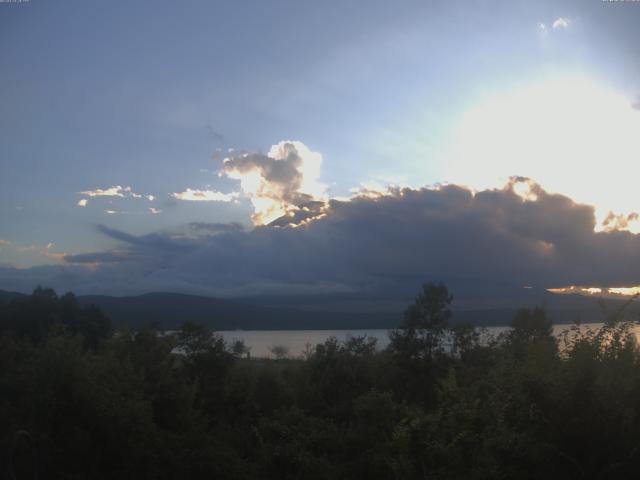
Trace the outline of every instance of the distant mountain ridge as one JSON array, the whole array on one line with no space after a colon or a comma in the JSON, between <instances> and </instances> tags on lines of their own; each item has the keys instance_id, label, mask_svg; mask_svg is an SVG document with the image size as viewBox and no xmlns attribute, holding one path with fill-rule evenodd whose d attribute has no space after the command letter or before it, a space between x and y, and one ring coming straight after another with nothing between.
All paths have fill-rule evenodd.
<instances>
[{"instance_id":1,"label":"distant mountain ridge","mask_svg":"<svg viewBox=\"0 0 640 480\"><path fill-rule=\"evenodd\" d=\"M188 320L203 324L219 330L281 330L389 328L399 324L400 316L386 313L381 314L361 313L309 312L295 309L267 307L223 299L183 294L158 292L129 297L85 296L78 297L81 303L97 305L117 325L128 325L134 327L151 322L156 322L164 329L178 328L183 321Z\"/></svg>"},{"instance_id":2,"label":"distant mountain ridge","mask_svg":"<svg viewBox=\"0 0 640 480\"><path fill-rule=\"evenodd\" d=\"M22 293L0 290L0 301L5 302L6 302L10 301L14 299L18 299L26 297L27 295Z\"/></svg>"},{"instance_id":3,"label":"distant mountain ridge","mask_svg":"<svg viewBox=\"0 0 640 480\"><path fill-rule=\"evenodd\" d=\"M387 329L395 328L402 322L402 312L352 312L305 310L302 304L297 304L293 307L283 306L276 307L260 305L247 300L232 300L185 294L165 292L156 292L133 296L79 295L78 299L81 304L98 306L112 321L116 327L128 326L133 328L152 323L163 329L177 329L186 320L206 325L217 330L332 330ZM537 305L545 306L550 317L554 323L570 323L579 318L583 322L600 322L609 314L620 308L625 300L607 300L607 313L600 307L597 298L578 295L561 295L547 294L536 302L526 302L517 307L463 309L453 309L453 323L470 323L481 326L495 326L508 325L519 308ZM0 290L0 301L4 302L27 297L25 294ZM640 314L640 306L632 303L626 311L626 318L637 319Z\"/></svg>"}]
</instances>

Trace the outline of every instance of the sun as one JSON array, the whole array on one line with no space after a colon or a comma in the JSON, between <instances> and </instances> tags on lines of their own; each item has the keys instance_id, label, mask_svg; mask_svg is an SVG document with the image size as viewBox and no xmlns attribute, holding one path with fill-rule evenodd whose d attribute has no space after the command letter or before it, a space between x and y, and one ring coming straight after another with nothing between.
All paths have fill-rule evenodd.
<instances>
[{"instance_id":1,"label":"sun","mask_svg":"<svg viewBox=\"0 0 640 480\"><path fill-rule=\"evenodd\" d=\"M511 175L531 177L549 191L565 194L577 201L595 205L599 228L610 211L627 215L640 210L638 195L638 175L640 171L640 111L634 109L629 98L604 87L586 77L567 76L544 79L506 94L489 97L466 111L460 119L454 137L454 152L447 170L447 180L480 189L503 185ZM630 230L640 233L640 224L632 218L625 227Z\"/></svg>"}]
</instances>

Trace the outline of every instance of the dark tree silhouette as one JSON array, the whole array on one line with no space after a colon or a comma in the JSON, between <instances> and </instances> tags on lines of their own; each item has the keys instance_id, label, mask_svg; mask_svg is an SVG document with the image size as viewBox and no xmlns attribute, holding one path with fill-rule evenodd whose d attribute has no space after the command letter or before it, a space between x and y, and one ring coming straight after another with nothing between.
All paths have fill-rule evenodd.
<instances>
[{"instance_id":1,"label":"dark tree silhouette","mask_svg":"<svg viewBox=\"0 0 640 480\"><path fill-rule=\"evenodd\" d=\"M422 292L416 297L414 302L406 309L403 322L400 329L391 332L391 349L399 356L409 358L431 358L433 354L437 352L441 346L442 338L452 314L450 307L453 297L443 283L427 283L422 286Z\"/></svg>"},{"instance_id":2,"label":"dark tree silhouette","mask_svg":"<svg viewBox=\"0 0 640 480\"><path fill-rule=\"evenodd\" d=\"M414 302L405 310L403 328L410 330L429 330L435 332L440 332L446 328L452 315L450 308L453 298L448 289L443 283L427 283L422 286L422 291L416 298Z\"/></svg>"},{"instance_id":3,"label":"dark tree silhouette","mask_svg":"<svg viewBox=\"0 0 640 480\"><path fill-rule=\"evenodd\" d=\"M227 345L221 336L208 328L187 322L176 336L150 328L109 332L101 324L103 317L79 304L71 293L59 298L52 290L40 288L23 300L0 303L0 478L98 479L127 478L167 480L176 478L245 480L256 479L387 479L588 478L636 478L640 463L640 354L632 324L621 320L586 329L577 323L565 331L562 351L552 333L550 320L542 309L523 309L514 317L510 331L479 342L475 328L449 328L451 296L443 284L426 284L406 312L402 327L392 333L389 349L377 350L375 340L369 337L331 338L307 351L305 357L280 360L242 357L243 344ZM444 338L453 338L452 349L444 348Z\"/></svg>"}]
</instances>

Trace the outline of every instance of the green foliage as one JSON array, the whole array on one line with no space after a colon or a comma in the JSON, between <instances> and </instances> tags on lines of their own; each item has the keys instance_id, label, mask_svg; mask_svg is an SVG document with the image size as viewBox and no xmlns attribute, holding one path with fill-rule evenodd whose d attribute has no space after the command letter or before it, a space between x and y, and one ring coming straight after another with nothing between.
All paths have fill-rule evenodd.
<instances>
[{"instance_id":1,"label":"green foliage","mask_svg":"<svg viewBox=\"0 0 640 480\"><path fill-rule=\"evenodd\" d=\"M80 306L72 293L68 293L59 298L53 290L37 287L31 296L24 300L13 300L7 304L0 303L0 334L10 335L28 340L34 343L41 344L45 342L49 336L64 333L82 337L86 347L95 349L111 334L111 323L95 306Z\"/></svg>"},{"instance_id":2,"label":"green foliage","mask_svg":"<svg viewBox=\"0 0 640 480\"><path fill-rule=\"evenodd\" d=\"M422 288L422 292L416 298L413 304L410 305L405 312L405 319L403 327L409 330L417 330L421 329L430 330L438 332L446 328L450 319L452 314L449 307L454 297L449 294L447 287L443 284L425 283Z\"/></svg>"},{"instance_id":3,"label":"green foliage","mask_svg":"<svg viewBox=\"0 0 640 480\"><path fill-rule=\"evenodd\" d=\"M390 348L378 352L375 339L364 336L339 341L334 338L307 350L303 358L247 359L244 344L227 345L214 331L188 322L173 336L148 327L135 331L109 331L100 312L79 306L71 294L59 298L52 290L38 289L26 301L0 305L0 424L1 476L30 468L33 441L41 479L119 478L168 479L181 478L262 479L442 479L635 478L640 464L640 354L632 325L611 317L600 328L570 327L557 340L551 333L551 324L542 309L520 310L507 334L488 339L470 326L448 329L451 297L444 286L425 286L406 316L403 330L393 333Z\"/></svg>"},{"instance_id":4,"label":"green foliage","mask_svg":"<svg viewBox=\"0 0 640 480\"><path fill-rule=\"evenodd\" d=\"M289 349L287 346L283 345L274 345L269 348L269 350L275 359L281 360L286 358L289 354Z\"/></svg>"},{"instance_id":5,"label":"green foliage","mask_svg":"<svg viewBox=\"0 0 640 480\"><path fill-rule=\"evenodd\" d=\"M525 308L518 311L511 323L512 329L509 333L511 342L530 343L542 340L552 339L552 322L547 318L546 313L542 308L536 307L533 310Z\"/></svg>"},{"instance_id":6,"label":"green foliage","mask_svg":"<svg viewBox=\"0 0 640 480\"><path fill-rule=\"evenodd\" d=\"M408 359L424 358L429 359L435 354L440 353L443 336L452 314L450 307L453 298L444 284L427 283L423 285L422 291L405 311L404 320L400 330L393 331L390 335L391 342L390 349L396 356Z\"/></svg>"}]
</instances>

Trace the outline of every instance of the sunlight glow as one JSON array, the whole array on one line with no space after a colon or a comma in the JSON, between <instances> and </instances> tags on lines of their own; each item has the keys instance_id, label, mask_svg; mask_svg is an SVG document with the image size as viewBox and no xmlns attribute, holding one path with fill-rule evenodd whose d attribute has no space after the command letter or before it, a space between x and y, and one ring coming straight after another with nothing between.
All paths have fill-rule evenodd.
<instances>
[{"instance_id":1,"label":"sunlight glow","mask_svg":"<svg viewBox=\"0 0 640 480\"><path fill-rule=\"evenodd\" d=\"M227 194L216 191L208 190L200 190L188 188L183 192L177 192L170 195L177 200L203 202L231 202L239 196L239 193L235 192L229 193Z\"/></svg>"},{"instance_id":2,"label":"sunlight glow","mask_svg":"<svg viewBox=\"0 0 640 480\"><path fill-rule=\"evenodd\" d=\"M296 212L304 211L304 204L310 201L325 202L327 186L319 181L322 163L322 157L320 153L312 151L303 143L298 141L282 141L271 147L267 155L255 154L245 154L229 157L224 160L220 175L240 181L240 185L243 195L249 198L255 211L251 218L255 225L267 225L282 217L294 217Z\"/></svg>"},{"instance_id":3,"label":"sunlight glow","mask_svg":"<svg viewBox=\"0 0 640 480\"><path fill-rule=\"evenodd\" d=\"M583 77L557 77L548 79L505 95L492 97L466 112L458 125L453 157L447 172L447 181L468 185L477 189L491 188L505 184L509 176L515 175L529 177L551 192L560 192L580 202L596 206L597 230L604 230L603 223L611 211L616 215L624 214L625 222L616 223L616 229L640 232L640 223L632 213L640 208L637 202L637 179L640 172L640 111L633 108L629 99L608 90Z\"/></svg>"},{"instance_id":4,"label":"sunlight glow","mask_svg":"<svg viewBox=\"0 0 640 480\"><path fill-rule=\"evenodd\" d=\"M622 287L611 287L607 288L595 287L573 286L557 288L551 288L547 289L550 293L559 294L566 294L595 295L614 297L619 296L628 297L640 295L640 286Z\"/></svg>"},{"instance_id":5,"label":"sunlight glow","mask_svg":"<svg viewBox=\"0 0 640 480\"><path fill-rule=\"evenodd\" d=\"M634 296L640 294L640 286L636 286L634 287L626 287L610 288L608 289L610 293L627 296Z\"/></svg>"}]
</instances>

